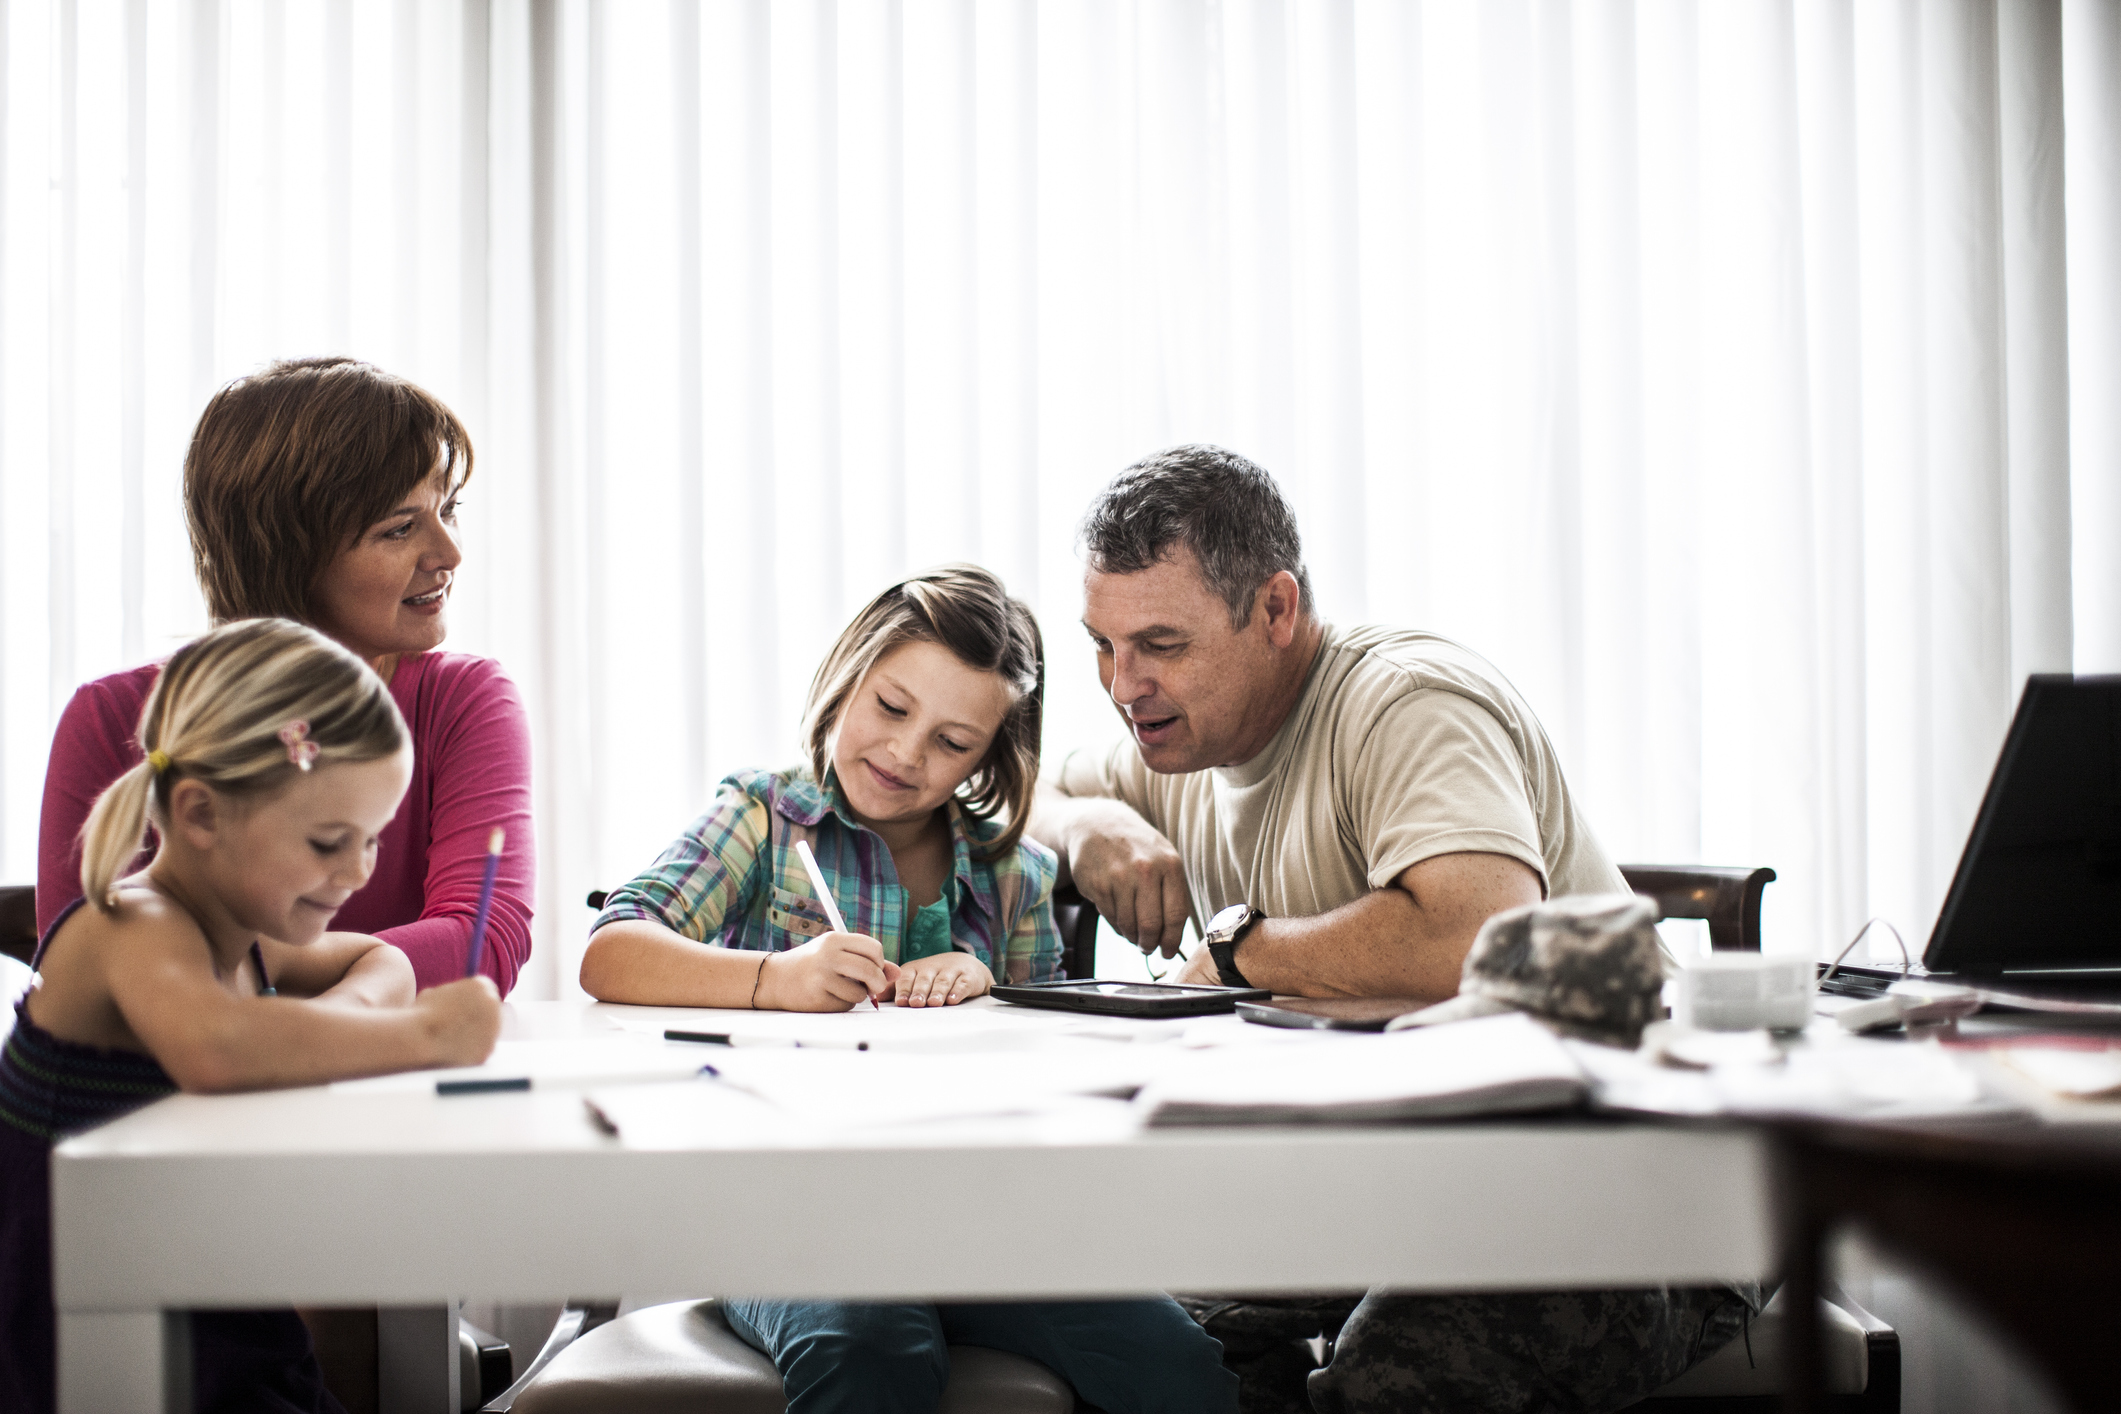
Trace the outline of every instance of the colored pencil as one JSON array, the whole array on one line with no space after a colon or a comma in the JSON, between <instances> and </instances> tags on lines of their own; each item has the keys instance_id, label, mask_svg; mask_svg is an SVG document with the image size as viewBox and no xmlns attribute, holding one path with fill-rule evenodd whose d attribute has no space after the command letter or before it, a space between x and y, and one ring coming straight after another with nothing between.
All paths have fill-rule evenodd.
<instances>
[{"instance_id":1,"label":"colored pencil","mask_svg":"<svg viewBox=\"0 0 2121 1414\"><path fill-rule=\"evenodd\" d=\"M469 943L466 970L466 978L479 975L483 956L484 940L489 918L498 864L505 840L505 831L497 826L491 833L481 892Z\"/></svg>"},{"instance_id":2,"label":"colored pencil","mask_svg":"<svg viewBox=\"0 0 2121 1414\"><path fill-rule=\"evenodd\" d=\"M795 847L834 932L844 933L849 931L810 848L807 841L798 840ZM864 996L872 1009L876 1005L873 996Z\"/></svg>"}]
</instances>

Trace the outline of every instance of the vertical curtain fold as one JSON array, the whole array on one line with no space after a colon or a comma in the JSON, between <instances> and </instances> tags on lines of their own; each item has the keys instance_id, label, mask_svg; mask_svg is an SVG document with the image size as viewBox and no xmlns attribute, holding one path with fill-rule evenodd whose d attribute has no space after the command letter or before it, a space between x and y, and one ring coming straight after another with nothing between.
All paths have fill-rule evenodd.
<instances>
[{"instance_id":1,"label":"vertical curtain fold","mask_svg":"<svg viewBox=\"0 0 2121 1414\"><path fill-rule=\"evenodd\" d=\"M2079 671L2121 672L2121 401L2113 391L2121 386L2121 9L2103 0L2063 0L2062 80L2068 345L2073 659Z\"/></svg>"}]
</instances>

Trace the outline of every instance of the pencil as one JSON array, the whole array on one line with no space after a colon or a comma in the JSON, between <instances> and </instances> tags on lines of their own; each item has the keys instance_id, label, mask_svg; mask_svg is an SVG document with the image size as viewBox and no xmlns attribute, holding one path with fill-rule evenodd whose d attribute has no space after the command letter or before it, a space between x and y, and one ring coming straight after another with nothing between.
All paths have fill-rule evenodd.
<instances>
[{"instance_id":1,"label":"pencil","mask_svg":"<svg viewBox=\"0 0 2121 1414\"><path fill-rule=\"evenodd\" d=\"M798 839L795 848L834 932L844 932L849 931L807 841ZM875 1006L874 997L864 996L871 1006Z\"/></svg>"},{"instance_id":2,"label":"pencil","mask_svg":"<svg viewBox=\"0 0 2121 1414\"><path fill-rule=\"evenodd\" d=\"M469 943L465 977L479 976L483 955L484 939L489 917L498 864L505 838L505 831L497 826L491 833L481 892Z\"/></svg>"}]
</instances>

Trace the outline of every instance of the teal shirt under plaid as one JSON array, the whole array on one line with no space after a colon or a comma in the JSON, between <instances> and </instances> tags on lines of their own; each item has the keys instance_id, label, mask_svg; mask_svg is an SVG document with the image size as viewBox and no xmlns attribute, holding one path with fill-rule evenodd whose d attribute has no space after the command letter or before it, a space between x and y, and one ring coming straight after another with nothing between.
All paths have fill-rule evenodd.
<instances>
[{"instance_id":1,"label":"teal shirt under plaid","mask_svg":"<svg viewBox=\"0 0 2121 1414\"><path fill-rule=\"evenodd\" d=\"M595 927L633 918L658 923L692 939L737 949L782 951L802 944L830 928L794 845L807 839L850 930L876 938L888 959L897 963L908 919L907 897L884 839L854 820L834 778L821 787L807 766L790 771L741 771L721 781L713 804L646 871L608 895ZM1047 848L1026 838L1000 860L984 861L973 852L1002 833L999 823L974 819L954 799L947 804L953 844L953 871L947 883L954 948L977 957L999 982L1046 981L1057 975L1062 945L1050 906L1057 859Z\"/></svg>"}]
</instances>

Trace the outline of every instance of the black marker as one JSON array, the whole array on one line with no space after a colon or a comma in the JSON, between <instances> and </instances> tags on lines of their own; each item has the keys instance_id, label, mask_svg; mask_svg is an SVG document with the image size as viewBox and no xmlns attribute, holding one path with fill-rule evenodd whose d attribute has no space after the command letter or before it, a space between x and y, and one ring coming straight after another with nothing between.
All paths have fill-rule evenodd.
<instances>
[{"instance_id":1,"label":"black marker","mask_svg":"<svg viewBox=\"0 0 2121 1414\"><path fill-rule=\"evenodd\" d=\"M530 1077L511 1077L507 1078L451 1080L436 1081L436 1092L438 1096L446 1096L500 1092L529 1091L532 1087Z\"/></svg>"}]
</instances>

